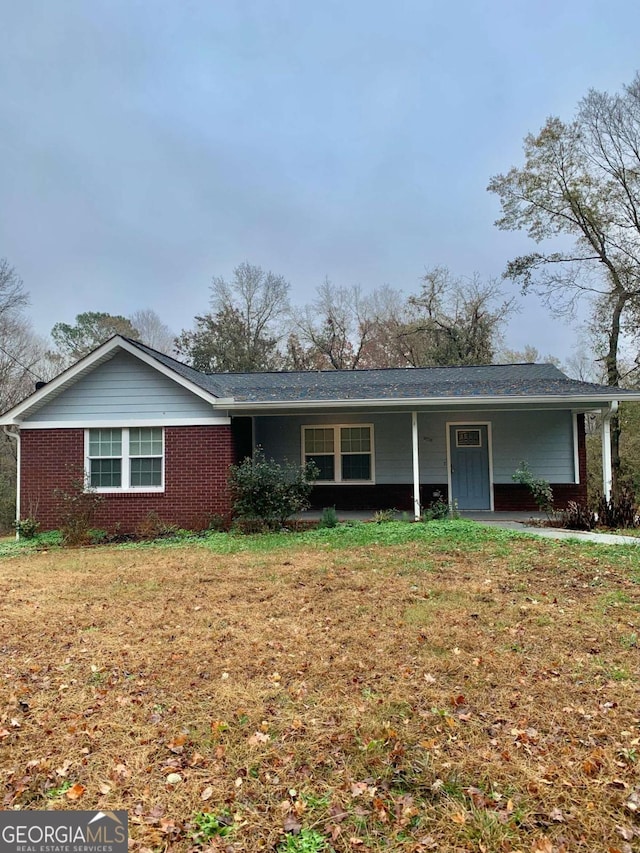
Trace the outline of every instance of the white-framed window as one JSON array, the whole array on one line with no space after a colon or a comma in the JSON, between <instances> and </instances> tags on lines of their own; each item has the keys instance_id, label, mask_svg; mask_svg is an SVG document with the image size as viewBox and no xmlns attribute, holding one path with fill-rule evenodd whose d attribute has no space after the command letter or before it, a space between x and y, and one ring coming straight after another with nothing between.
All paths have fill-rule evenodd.
<instances>
[{"instance_id":1,"label":"white-framed window","mask_svg":"<svg viewBox=\"0 0 640 853\"><path fill-rule=\"evenodd\" d=\"M482 447L482 434L480 429L472 428L474 429L456 429L456 447L471 447L478 448Z\"/></svg>"},{"instance_id":2,"label":"white-framed window","mask_svg":"<svg viewBox=\"0 0 640 853\"><path fill-rule=\"evenodd\" d=\"M142 491L162 491L164 487L164 434L162 427L119 427L117 428L91 428L85 430L85 449L87 485L99 492Z\"/></svg>"},{"instance_id":3,"label":"white-framed window","mask_svg":"<svg viewBox=\"0 0 640 853\"><path fill-rule=\"evenodd\" d=\"M313 462L320 471L316 483L371 483L375 482L374 459L374 432L372 424L337 424L335 425L306 425L302 427L302 456L303 464Z\"/></svg>"}]
</instances>

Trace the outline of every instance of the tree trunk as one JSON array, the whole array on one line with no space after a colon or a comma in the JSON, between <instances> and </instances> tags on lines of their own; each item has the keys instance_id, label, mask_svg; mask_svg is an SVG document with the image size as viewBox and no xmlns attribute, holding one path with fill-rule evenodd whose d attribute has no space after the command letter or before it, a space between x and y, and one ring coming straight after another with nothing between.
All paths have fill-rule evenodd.
<instances>
[{"instance_id":1,"label":"tree trunk","mask_svg":"<svg viewBox=\"0 0 640 853\"><path fill-rule=\"evenodd\" d=\"M612 387L619 387L620 377L618 362L618 353L622 313L629 296L625 294L619 294L614 306L608 338L609 345L605 360L607 375L607 384ZM619 488L621 468L620 449L621 423L618 414L612 416L610 424L611 446L612 476L612 496L617 497Z\"/></svg>"}]
</instances>

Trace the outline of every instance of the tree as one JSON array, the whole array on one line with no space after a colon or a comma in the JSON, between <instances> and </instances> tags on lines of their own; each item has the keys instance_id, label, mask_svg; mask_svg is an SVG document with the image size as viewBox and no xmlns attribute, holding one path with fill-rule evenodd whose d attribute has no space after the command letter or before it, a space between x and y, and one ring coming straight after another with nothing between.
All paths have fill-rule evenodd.
<instances>
[{"instance_id":1,"label":"tree","mask_svg":"<svg viewBox=\"0 0 640 853\"><path fill-rule=\"evenodd\" d=\"M192 367L209 372L248 372L279 369L283 364L283 356L278 346L285 334L282 319L289 312L288 295L290 286L284 278L247 263L243 263L234 269L231 283L220 277L214 277L211 287L211 313L197 316L195 329L182 331L176 342L176 352L187 357Z\"/></svg>"},{"instance_id":2,"label":"tree","mask_svg":"<svg viewBox=\"0 0 640 853\"><path fill-rule=\"evenodd\" d=\"M528 135L524 141L524 165L492 178L488 189L499 196L503 212L496 224L503 230L524 230L538 243L553 241L549 248L511 260L504 275L539 293L555 314L572 313L577 300L585 298L591 302L596 332L605 340L603 357L608 385L616 387L621 383L620 350L625 331L636 335L640 313L640 74L634 80L620 95L592 91L581 101L575 119L566 123L555 117L548 119L538 135ZM612 418L612 454L614 489L620 472L620 423Z\"/></svg>"},{"instance_id":3,"label":"tree","mask_svg":"<svg viewBox=\"0 0 640 853\"><path fill-rule=\"evenodd\" d=\"M295 342L299 344L298 354L297 363L303 362L309 365L317 364L317 368L347 370L381 365L371 363L371 359L367 359L367 348L373 337L378 319L375 308L375 297L363 295L360 286L345 287L337 286L327 279L317 289L316 299L306 307L297 323L298 333L294 340L290 339L289 352L296 357Z\"/></svg>"},{"instance_id":4,"label":"tree","mask_svg":"<svg viewBox=\"0 0 640 853\"><path fill-rule=\"evenodd\" d=\"M483 283L477 273L469 280L453 276L447 268L435 267L423 276L420 295L408 298L408 315L394 332L407 364L416 367L488 364L493 361L499 343L501 328L515 308L514 299L505 299L496 282Z\"/></svg>"},{"instance_id":5,"label":"tree","mask_svg":"<svg viewBox=\"0 0 640 853\"><path fill-rule=\"evenodd\" d=\"M51 335L61 357L68 362L78 360L115 335L120 335L138 340L141 336L130 320L123 316L100 312L85 312L76 316L74 325L58 322L52 328Z\"/></svg>"},{"instance_id":6,"label":"tree","mask_svg":"<svg viewBox=\"0 0 640 853\"><path fill-rule=\"evenodd\" d=\"M174 354L176 337L175 333L165 324L153 309L142 309L135 312L128 318L131 324L138 334L141 342L154 349L169 355Z\"/></svg>"},{"instance_id":7,"label":"tree","mask_svg":"<svg viewBox=\"0 0 640 853\"><path fill-rule=\"evenodd\" d=\"M35 380L49 378L51 372L45 361L45 344L33 331L25 312L29 299L23 283L17 272L6 259L0 259L0 412L4 412L33 392ZM15 517L16 453L16 444L0 431L0 530L6 529Z\"/></svg>"}]
</instances>

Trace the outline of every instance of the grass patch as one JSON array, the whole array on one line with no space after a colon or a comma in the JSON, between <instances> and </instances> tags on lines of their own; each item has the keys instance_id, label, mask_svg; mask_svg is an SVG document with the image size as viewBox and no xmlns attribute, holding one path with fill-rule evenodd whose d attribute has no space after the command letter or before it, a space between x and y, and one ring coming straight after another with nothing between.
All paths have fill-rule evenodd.
<instances>
[{"instance_id":1,"label":"grass patch","mask_svg":"<svg viewBox=\"0 0 640 853\"><path fill-rule=\"evenodd\" d=\"M624 807L638 785L638 551L533 539L459 520L417 524L365 524L257 537L216 534L191 540L71 550L14 543L0 564L0 611L3 691L0 701L0 807L7 809L75 808L128 811L133 850L287 851L297 853L364 851L501 850L620 848L620 826L633 830L635 817Z\"/></svg>"}]
</instances>

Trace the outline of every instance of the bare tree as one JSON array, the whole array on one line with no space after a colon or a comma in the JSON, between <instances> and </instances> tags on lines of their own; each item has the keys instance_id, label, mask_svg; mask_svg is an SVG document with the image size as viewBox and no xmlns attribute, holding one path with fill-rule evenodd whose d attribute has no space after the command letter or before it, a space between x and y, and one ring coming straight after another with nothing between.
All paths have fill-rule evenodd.
<instances>
[{"instance_id":1,"label":"bare tree","mask_svg":"<svg viewBox=\"0 0 640 853\"><path fill-rule=\"evenodd\" d=\"M362 294L360 287L339 287L326 279L317 289L315 301L306 307L297 324L300 341L313 353L324 362L323 367L330 369L354 369L358 367L366 343L372 327L372 319L368 301Z\"/></svg>"},{"instance_id":2,"label":"bare tree","mask_svg":"<svg viewBox=\"0 0 640 853\"><path fill-rule=\"evenodd\" d=\"M488 189L499 196L503 214L496 224L504 230L525 230L537 243L550 243L545 250L514 259L508 266L505 275L522 283L523 290L534 289L555 314L572 314L577 300L586 299L591 303L596 328L605 341L603 357L608 384L615 387L621 383L620 349L625 331L637 334L640 315L640 75L635 80L618 95L592 91L581 101L575 119L568 123L550 117L538 135L527 135L524 142L524 165L492 178ZM619 446L619 424L612 419L612 448L614 489L620 467Z\"/></svg>"},{"instance_id":3,"label":"bare tree","mask_svg":"<svg viewBox=\"0 0 640 853\"><path fill-rule=\"evenodd\" d=\"M492 362L499 344L503 325L516 308L514 298L505 298L496 281L483 282L477 273L470 280L454 276L446 267L434 267L423 276L421 294L408 299L409 316L396 333L407 363L414 367L488 364Z\"/></svg>"},{"instance_id":4,"label":"bare tree","mask_svg":"<svg viewBox=\"0 0 640 853\"><path fill-rule=\"evenodd\" d=\"M152 348L171 356L175 350L176 336L153 309L142 309L135 312L128 318L132 325L138 332L140 341Z\"/></svg>"},{"instance_id":5,"label":"bare tree","mask_svg":"<svg viewBox=\"0 0 640 853\"><path fill-rule=\"evenodd\" d=\"M289 312L288 295L290 286L283 277L243 262L234 271L232 280L228 283L223 277L214 277L211 288L211 313L196 316L196 327L192 330L183 330L176 340L176 351L187 357L192 365L199 369L219 372L232 371L247 372L278 369L283 366L284 357L278 346L288 331L284 321Z\"/></svg>"}]
</instances>

